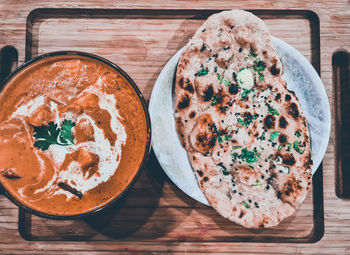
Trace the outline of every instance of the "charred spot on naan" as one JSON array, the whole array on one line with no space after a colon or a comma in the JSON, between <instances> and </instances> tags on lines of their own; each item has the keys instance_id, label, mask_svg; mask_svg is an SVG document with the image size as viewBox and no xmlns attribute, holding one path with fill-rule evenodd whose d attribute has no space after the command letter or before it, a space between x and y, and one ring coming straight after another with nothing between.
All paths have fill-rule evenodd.
<instances>
[{"instance_id":1,"label":"charred spot on naan","mask_svg":"<svg viewBox=\"0 0 350 255\"><path fill-rule=\"evenodd\" d=\"M288 126L288 122L286 120L284 116L280 116L279 121L279 127L284 129Z\"/></svg>"},{"instance_id":2,"label":"charred spot on naan","mask_svg":"<svg viewBox=\"0 0 350 255\"><path fill-rule=\"evenodd\" d=\"M294 102L290 104L287 108L287 113L293 117L294 119L298 119L299 115L299 112L298 107Z\"/></svg>"},{"instance_id":3,"label":"charred spot on naan","mask_svg":"<svg viewBox=\"0 0 350 255\"><path fill-rule=\"evenodd\" d=\"M262 53L265 58L268 58L268 52L265 50L263 50Z\"/></svg>"},{"instance_id":4,"label":"charred spot on naan","mask_svg":"<svg viewBox=\"0 0 350 255\"><path fill-rule=\"evenodd\" d=\"M242 218L246 213L246 211L242 210L241 209L239 216L237 217Z\"/></svg>"},{"instance_id":5,"label":"charred spot on naan","mask_svg":"<svg viewBox=\"0 0 350 255\"><path fill-rule=\"evenodd\" d=\"M280 134L278 138L280 144L287 144L288 143L288 139L286 135L284 134Z\"/></svg>"},{"instance_id":6,"label":"charred spot on naan","mask_svg":"<svg viewBox=\"0 0 350 255\"><path fill-rule=\"evenodd\" d=\"M210 101L212 98L214 94L213 84L212 86L212 84L208 84L205 88L202 95L201 95L204 101Z\"/></svg>"},{"instance_id":7,"label":"charred spot on naan","mask_svg":"<svg viewBox=\"0 0 350 255\"><path fill-rule=\"evenodd\" d=\"M205 154L211 151L212 151L216 144L217 136L217 135L213 130L213 126L214 124L210 114L205 114L201 116L200 116L192 131L191 140L192 145L194 149L203 154Z\"/></svg>"},{"instance_id":8,"label":"charred spot on naan","mask_svg":"<svg viewBox=\"0 0 350 255\"><path fill-rule=\"evenodd\" d=\"M182 76L178 81L180 87L185 90L192 94L194 93L194 88L189 79L184 79Z\"/></svg>"},{"instance_id":9,"label":"charred spot on naan","mask_svg":"<svg viewBox=\"0 0 350 255\"><path fill-rule=\"evenodd\" d=\"M229 107L233 105L230 102L230 98L227 96L222 96L222 94L220 94L216 96L216 103L214 105L215 108L217 113L221 114L225 114Z\"/></svg>"},{"instance_id":10,"label":"charred spot on naan","mask_svg":"<svg viewBox=\"0 0 350 255\"><path fill-rule=\"evenodd\" d=\"M198 76L200 77L196 77L194 81L194 85L196 93L200 101L208 102L208 101L212 100L213 96L218 93L216 86L214 86L215 82L217 82L217 78L216 81L213 77L211 78L210 78L206 76Z\"/></svg>"},{"instance_id":11,"label":"charred spot on naan","mask_svg":"<svg viewBox=\"0 0 350 255\"><path fill-rule=\"evenodd\" d=\"M232 95L236 95L238 93L239 89L238 85L236 84L231 83L229 87L229 93Z\"/></svg>"},{"instance_id":12,"label":"charred spot on naan","mask_svg":"<svg viewBox=\"0 0 350 255\"><path fill-rule=\"evenodd\" d=\"M275 97L275 101L280 102L281 100L280 101L281 97L281 93L277 93Z\"/></svg>"},{"instance_id":13,"label":"charred spot on naan","mask_svg":"<svg viewBox=\"0 0 350 255\"><path fill-rule=\"evenodd\" d=\"M270 70L271 74L275 76L280 74L280 68L278 66L278 61L275 56L272 60L272 67L271 65Z\"/></svg>"},{"instance_id":14,"label":"charred spot on naan","mask_svg":"<svg viewBox=\"0 0 350 255\"><path fill-rule=\"evenodd\" d=\"M313 161L311 157L311 153L309 152L307 156L306 156L304 160L303 167L306 169L311 169L311 167L313 163Z\"/></svg>"},{"instance_id":15,"label":"charred spot on naan","mask_svg":"<svg viewBox=\"0 0 350 255\"><path fill-rule=\"evenodd\" d=\"M278 155L282 157L282 163L286 165L291 166L295 165L296 161L294 157L291 153L284 153L286 154L279 153Z\"/></svg>"},{"instance_id":16,"label":"charred spot on naan","mask_svg":"<svg viewBox=\"0 0 350 255\"><path fill-rule=\"evenodd\" d=\"M196 114L196 110L195 112L194 110L189 113L189 118L191 119L195 118Z\"/></svg>"},{"instance_id":17,"label":"charred spot on naan","mask_svg":"<svg viewBox=\"0 0 350 255\"><path fill-rule=\"evenodd\" d=\"M272 115L267 115L264 120L264 125L266 129L274 129L275 127L275 117Z\"/></svg>"},{"instance_id":18,"label":"charred spot on naan","mask_svg":"<svg viewBox=\"0 0 350 255\"><path fill-rule=\"evenodd\" d=\"M181 143L184 148L187 148L187 136L186 139L183 132L184 130L184 122L183 122L181 117L177 117L175 118L177 131L180 137L180 139Z\"/></svg>"},{"instance_id":19,"label":"charred spot on naan","mask_svg":"<svg viewBox=\"0 0 350 255\"><path fill-rule=\"evenodd\" d=\"M182 58L181 57L177 67L177 71L179 74L183 72L183 69L184 71L189 63L189 58L183 57Z\"/></svg>"},{"instance_id":20,"label":"charred spot on naan","mask_svg":"<svg viewBox=\"0 0 350 255\"><path fill-rule=\"evenodd\" d=\"M197 170L198 175L201 177L203 176L203 172L201 170Z\"/></svg>"},{"instance_id":21,"label":"charred spot on naan","mask_svg":"<svg viewBox=\"0 0 350 255\"><path fill-rule=\"evenodd\" d=\"M202 174L201 176L199 172L198 174L196 175L199 176L199 183L201 187L203 187L205 183L209 181L209 177L203 175L203 173L201 170L200 172L202 172Z\"/></svg>"},{"instance_id":22,"label":"charred spot on naan","mask_svg":"<svg viewBox=\"0 0 350 255\"><path fill-rule=\"evenodd\" d=\"M190 98L189 94L185 93L180 97L180 99L178 103L177 108L180 110L187 109L185 108L189 107L191 100L191 96Z\"/></svg>"},{"instance_id":23,"label":"charred spot on naan","mask_svg":"<svg viewBox=\"0 0 350 255\"><path fill-rule=\"evenodd\" d=\"M298 180L293 176L289 178L285 184L284 183L283 189L281 192L281 197L282 201L295 201L300 194L302 192L303 188L300 184L299 180Z\"/></svg>"}]
</instances>

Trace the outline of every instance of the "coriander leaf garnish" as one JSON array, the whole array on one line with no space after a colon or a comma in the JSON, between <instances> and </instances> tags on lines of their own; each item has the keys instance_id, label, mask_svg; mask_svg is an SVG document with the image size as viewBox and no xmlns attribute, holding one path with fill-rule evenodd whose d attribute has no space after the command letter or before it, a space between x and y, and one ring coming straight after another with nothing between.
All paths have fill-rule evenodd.
<instances>
[{"instance_id":1,"label":"coriander leaf garnish","mask_svg":"<svg viewBox=\"0 0 350 255\"><path fill-rule=\"evenodd\" d=\"M262 61L258 59L256 59L253 64L253 69L257 74L258 72L260 82L262 82L264 79L264 77L262 73L265 69L266 68L266 64Z\"/></svg>"},{"instance_id":2,"label":"coriander leaf garnish","mask_svg":"<svg viewBox=\"0 0 350 255\"><path fill-rule=\"evenodd\" d=\"M243 146L232 146L233 151L234 149L238 149L242 147Z\"/></svg>"},{"instance_id":3,"label":"coriander leaf garnish","mask_svg":"<svg viewBox=\"0 0 350 255\"><path fill-rule=\"evenodd\" d=\"M259 73L259 81L262 82L264 81L264 77L263 74Z\"/></svg>"},{"instance_id":4,"label":"coriander leaf garnish","mask_svg":"<svg viewBox=\"0 0 350 255\"><path fill-rule=\"evenodd\" d=\"M245 148L244 148L240 151L242 152L241 156L240 156L242 160L244 160L249 164L254 163L252 162L257 162L258 160L259 155L255 150L251 151L249 151Z\"/></svg>"},{"instance_id":5,"label":"coriander leaf garnish","mask_svg":"<svg viewBox=\"0 0 350 255\"><path fill-rule=\"evenodd\" d=\"M223 136L221 136L221 132L216 131L217 137L218 142L221 143L225 141L228 141L232 139L232 134L228 134Z\"/></svg>"},{"instance_id":6,"label":"coriander leaf garnish","mask_svg":"<svg viewBox=\"0 0 350 255\"><path fill-rule=\"evenodd\" d=\"M65 146L74 144L74 138L71 132L72 127L74 127L75 123L69 120L64 120L60 129L57 124L53 122L49 122L48 125L34 126L34 131L33 136L36 140L34 146L44 151L48 149L50 145L55 144Z\"/></svg>"},{"instance_id":7,"label":"coriander leaf garnish","mask_svg":"<svg viewBox=\"0 0 350 255\"><path fill-rule=\"evenodd\" d=\"M267 159L271 159L273 156L274 155L270 154Z\"/></svg>"},{"instance_id":8,"label":"coriander leaf garnish","mask_svg":"<svg viewBox=\"0 0 350 255\"><path fill-rule=\"evenodd\" d=\"M244 89L244 90L241 96L241 100L245 100L247 96L251 91L252 93L252 89Z\"/></svg>"},{"instance_id":9,"label":"coriander leaf garnish","mask_svg":"<svg viewBox=\"0 0 350 255\"><path fill-rule=\"evenodd\" d=\"M75 125L75 123L70 120L64 120L61 126L60 141L63 143L67 143L68 140L71 144L74 144L74 138L71 132L71 130Z\"/></svg>"},{"instance_id":10,"label":"coriander leaf garnish","mask_svg":"<svg viewBox=\"0 0 350 255\"><path fill-rule=\"evenodd\" d=\"M218 143L222 143L223 141L221 137L222 136L217 136L217 139Z\"/></svg>"},{"instance_id":11,"label":"coriander leaf garnish","mask_svg":"<svg viewBox=\"0 0 350 255\"><path fill-rule=\"evenodd\" d=\"M223 81L223 77L221 77L218 72L217 74L217 78L220 82L220 85ZM221 75L223 76L223 74Z\"/></svg>"},{"instance_id":12,"label":"coriander leaf garnish","mask_svg":"<svg viewBox=\"0 0 350 255\"><path fill-rule=\"evenodd\" d=\"M250 52L250 56L253 57L257 57L257 54L256 54L252 52Z\"/></svg>"},{"instance_id":13,"label":"coriander leaf garnish","mask_svg":"<svg viewBox=\"0 0 350 255\"><path fill-rule=\"evenodd\" d=\"M209 72L209 71L208 67L204 69L202 66L201 69L194 75L197 76L204 76L208 74Z\"/></svg>"},{"instance_id":14,"label":"coriander leaf garnish","mask_svg":"<svg viewBox=\"0 0 350 255\"><path fill-rule=\"evenodd\" d=\"M260 73L264 71L266 67L266 64L262 61L258 59L256 61L255 59L253 66L253 70L258 73Z\"/></svg>"},{"instance_id":15,"label":"coriander leaf garnish","mask_svg":"<svg viewBox=\"0 0 350 255\"><path fill-rule=\"evenodd\" d=\"M271 134L270 136L271 140L275 140L279 135L280 132L278 131L276 131L272 133Z\"/></svg>"},{"instance_id":16,"label":"coriander leaf garnish","mask_svg":"<svg viewBox=\"0 0 350 255\"><path fill-rule=\"evenodd\" d=\"M244 122L248 125L252 123L254 119L253 117L255 117L250 114L252 113L245 113L243 114L244 120Z\"/></svg>"},{"instance_id":17,"label":"coriander leaf garnish","mask_svg":"<svg viewBox=\"0 0 350 255\"><path fill-rule=\"evenodd\" d=\"M260 137L261 140L265 140L265 130Z\"/></svg>"},{"instance_id":18,"label":"coriander leaf garnish","mask_svg":"<svg viewBox=\"0 0 350 255\"><path fill-rule=\"evenodd\" d=\"M247 127L247 125L241 118L237 118L237 122L245 127Z\"/></svg>"},{"instance_id":19,"label":"coriander leaf garnish","mask_svg":"<svg viewBox=\"0 0 350 255\"><path fill-rule=\"evenodd\" d=\"M301 154L305 153L304 152L304 150L300 150L299 146L298 141L294 141L293 146L294 150Z\"/></svg>"},{"instance_id":20,"label":"coriander leaf garnish","mask_svg":"<svg viewBox=\"0 0 350 255\"><path fill-rule=\"evenodd\" d=\"M221 83L219 84L224 83L225 86L229 86L231 83L228 81L224 79L224 71L221 76L217 73L217 78L220 82Z\"/></svg>"},{"instance_id":21,"label":"coriander leaf garnish","mask_svg":"<svg viewBox=\"0 0 350 255\"><path fill-rule=\"evenodd\" d=\"M271 115L275 115L279 116L280 115L279 112L275 109L273 107L269 106L268 109L269 113L273 114Z\"/></svg>"},{"instance_id":22,"label":"coriander leaf garnish","mask_svg":"<svg viewBox=\"0 0 350 255\"><path fill-rule=\"evenodd\" d=\"M243 148L242 150L241 148L241 152L240 156L237 152L233 153L232 154L233 159L236 160L237 158L241 159L249 164L256 162L257 162L260 155L257 152L255 148L253 151L248 151L247 148Z\"/></svg>"},{"instance_id":23,"label":"coriander leaf garnish","mask_svg":"<svg viewBox=\"0 0 350 255\"><path fill-rule=\"evenodd\" d=\"M301 132L300 131L296 131L298 132L295 132L295 136L300 137L301 136Z\"/></svg>"},{"instance_id":24,"label":"coriander leaf garnish","mask_svg":"<svg viewBox=\"0 0 350 255\"><path fill-rule=\"evenodd\" d=\"M247 204L244 200L242 203L246 208L250 208L249 204Z\"/></svg>"},{"instance_id":25,"label":"coriander leaf garnish","mask_svg":"<svg viewBox=\"0 0 350 255\"><path fill-rule=\"evenodd\" d=\"M278 148L278 152L279 151L285 146L281 144L280 144Z\"/></svg>"},{"instance_id":26,"label":"coriander leaf garnish","mask_svg":"<svg viewBox=\"0 0 350 255\"><path fill-rule=\"evenodd\" d=\"M213 106L219 102L222 98L222 97L218 95L214 95L212 99L211 105Z\"/></svg>"},{"instance_id":27,"label":"coriander leaf garnish","mask_svg":"<svg viewBox=\"0 0 350 255\"><path fill-rule=\"evenodd\" d=\"M232 199L232 196L230 192L228 190L227 195L230 200Z\"/></svg>"},{"instance_id":28,"label":"coriander leaf garnish","mask_svg":"<svg viewBox=\"0 0 350 255\"><path fill-rule=\"evenodd\" d=\"M288 146L286 151L290 152L291 150L291 148L292 144L290 143L288 143Z\"/></svg>"},{"instance_id":29,"label":"coriander leaf garnish","mask_svg":"<svg viewBox=\"0 0 350 255\"><path fill-rule=\"evenodd\" d=\"M224 141L228 141L228 140L232 139L232 134L227 134L229 135L225 135L223 139Z\"/></svg>"}]
</instances>

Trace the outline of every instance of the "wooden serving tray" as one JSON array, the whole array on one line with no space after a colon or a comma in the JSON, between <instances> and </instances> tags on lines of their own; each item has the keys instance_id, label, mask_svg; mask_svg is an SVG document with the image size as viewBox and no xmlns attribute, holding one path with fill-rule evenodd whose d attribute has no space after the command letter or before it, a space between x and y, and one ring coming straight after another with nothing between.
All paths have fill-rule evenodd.
<instances>
[{"instance_id":1,"label":"wooden serving tray","mask_svg":"<svg viewBox=\"0 0 350 255\"><path fill-rule=\"evenodd\" d=\"M44 219L20 210L19 219L19 232L25 240L57 241L64 240L89 241L109 241L113 240L128 241L177 242L182 241L197 242L316 242L322 238L324 230L322 167L319 168L313 178L313 185L304 203L294 216L272 229L258 230L248 230L230 222L219 215L211 208L197 202L186 195L168 180L152 152L150 158L140 177L125 199L96 215L79 220L59 221ZM189 39L208 16L221 10L187 10L117 9L36 9L28 15L26 27L26 60L48 52L64 50L77 50L97 54L117 64L131 76L147 99L149 98L156 79L163 67L170 57L186 44ZM297 10L253 10L252 12L263 19L273 35L289 43L301 52L313 65L316 70L320 72L320 40L319 21L317 15L311 11Z\"/></svg>"}]
</instances>

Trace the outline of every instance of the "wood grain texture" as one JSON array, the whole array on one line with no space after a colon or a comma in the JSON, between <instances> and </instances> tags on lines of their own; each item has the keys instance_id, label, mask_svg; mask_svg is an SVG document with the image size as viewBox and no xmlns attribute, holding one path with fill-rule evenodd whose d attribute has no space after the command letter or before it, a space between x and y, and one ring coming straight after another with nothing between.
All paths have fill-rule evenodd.
<instances>
[{"instance_id":1,"label":"wood grain texture","mask_svg":"<svg viewBox=\"0 0 350 255\"><path fill-rule=\"evenodd\" d=\"M32 234L45 234L56 237L67 236L66 240L48 241L24 241L17 230L18 216L18 208L4 197L0 197L0 253L13 254L92 254L160 253L172 252L176 253L269 254L350 254L350 201L337 198L335 191L335 144L333 127L329 146L323 164L323 187L325 232L323 238L315 243L262 243L256 242L244 243L222 242L212 239L208 241L199 240L199 232L203 225L209 227L208 233L215 232L213 236L221 237L230 235L229 223L224 220L213 221L219 219L212 210L196 203L185 195L162 174L153 168L146 169L139 180L142 184L134 187L122 205L111 208L111 215L122 215L129 214L143 224L113 220L114 225L109 226L107 219L104 225L96 226L90 222L82 220L82 224L75 224L68 222L51 222L32 217ZM11 44L18 50L19 64L23 63L25 56L25 35L27 15L35 8L106 8L187 9L215 9L219 8L258 9L295 9L312 10L318 15L320 22L321 68L321 78L326 88L333 111L332 54L339 49L350 51L350 4L347 0L339 1L259 1L255 0L241 1L164 1L157 0L143 1L120 1L116 2L92 0L82 2L76 1L47 1L4 1L0 2L0 47ZM54 26L60 29L60 24L53 20L43 20L38 27L39 37L36 54L59 49L78 49L88 51L105 57L118 64L129 73L141 89L147 99L150 95L154 82L161 69L171 55L191 36L192 28L201 23L197 19L184 24L175 22L161 26L152 23L140 24L132 19L126 24L110 21L105 23L103 28L83 19L79 19L79 37L90 38L86 30L93 29L97 31L94 41L81 48L77 32L64 30L57 32L69 35L70 41L62 39L55 41L55 31L51 31L50 27ZM308 41L310 28L303 18L292 22L278 23L266 21L272 32L298 49L311 61L312 43ZM91 228L100 230L87 241L74 240L75 234L86 235ZM116 27L121 31L126 25L141 30L147 28L147 33L138 34L132 33L131 29L125 29L118 35L113 34ZM123 36L134 37L133 47L139 49L133 54L129 53L130 45L123 40ZM112 35L107 45L99 37L109 30ZM296 225L290 228L301 235L309 230ZM114 228L125 229L125 236L115 236ZM109 46L113 43L125 51L117 52ZM177 230L188 229L187 235L180 237ZM140 214L136 205L147 208L146 213ZM164 37L164 40L154 41L151 36ZM295 27L299 28L294 31L294 36L290 35ZM204 232L203 239L209 238ZM142 192L146 194L142 197L138 196ZM143 238L149 233L149 238ZM109 236L112 240L105 240Z\"/></svg>"}]
</instances>

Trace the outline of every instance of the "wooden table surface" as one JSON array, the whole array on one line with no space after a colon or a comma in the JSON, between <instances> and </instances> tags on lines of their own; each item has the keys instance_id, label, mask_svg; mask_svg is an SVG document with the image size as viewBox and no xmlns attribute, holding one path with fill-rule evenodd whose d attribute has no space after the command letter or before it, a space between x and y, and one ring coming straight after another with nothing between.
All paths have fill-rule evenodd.
<instances>
[{"instance_id":1,"label":"wooden table surface","mask_svg":"<svg viewBox=\"0 0 350 255\"><path fill-rule=\"evenodd\" d=\"M183 253L262 254L350 254L350 201L338 198L336 194L336 180L335 129L335 121L333 117L330 142L323 163L323 183L324 217L325 230L322 239L314 243L264 243L246 242L242 243L220 242L193 242L183 241L179 242L125 241L121 240L92 242L86 241L25 241L18 232L18 208L4 197L0 196L0 254L80 254L151 253L164 253L168 252ZM334 86L332 78L332 55L341 49L350 52L350 0L334 1L329 0L321 1L303 1L299 0L279 1L272 0L268 1L249 0L245 1L195 1L167 1L161 0L135 1L116 1L96 0L74 1L36 1L2 0L0 4L0 48L10 44L18 50L18 60L19 64L23 63L25 58L25 42L26 20L29 13L35 8L105 8L138 9L274 9L292 9L311 10L317 14L320 20L321 72L321 77L327 91L332 110L332 116L334 116ZM168 188L177 189L172 184L164 183L163 188ZM181 191L177 192L180 196L184 196Z\"/></svg>"}]
</instances>

